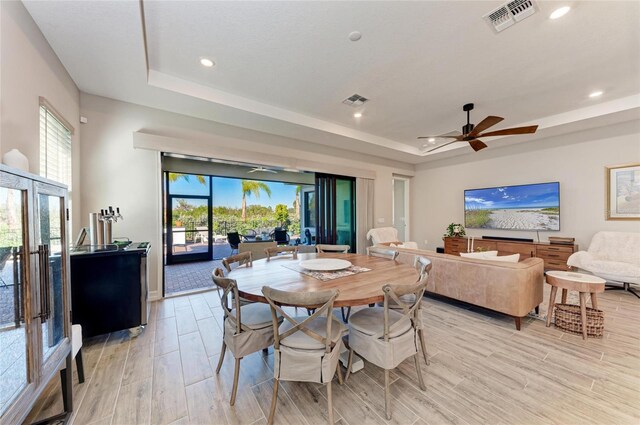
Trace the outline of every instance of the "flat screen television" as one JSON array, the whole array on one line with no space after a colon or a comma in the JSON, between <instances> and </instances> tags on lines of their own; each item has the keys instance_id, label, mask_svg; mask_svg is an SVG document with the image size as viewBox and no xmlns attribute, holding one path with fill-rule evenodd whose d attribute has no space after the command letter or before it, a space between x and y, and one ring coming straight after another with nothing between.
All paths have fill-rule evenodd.
<instances>
[{"instance_id":1,"label":"flat screen television","mask_svg":"<svg viewBox=\"0 0 640 425\"><path fill-rule=\"evenodd\" d=\"M465 218L465 228L477 228L511 230L546 231L560 231L560 203L559 182L543 183L464 190Z\"/></svg>"}]
</instances>

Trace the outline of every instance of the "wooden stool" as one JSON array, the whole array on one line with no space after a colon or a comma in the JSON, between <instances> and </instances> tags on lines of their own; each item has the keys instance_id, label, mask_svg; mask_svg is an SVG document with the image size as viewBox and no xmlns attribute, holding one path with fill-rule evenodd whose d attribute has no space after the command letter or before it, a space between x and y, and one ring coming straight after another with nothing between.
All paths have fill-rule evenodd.
<instances>
[{"instance_id":1,"label":"wooden stool","mask_svg":"<svg viewBox=\"0 0 640 425\"><path fill-rule=\"evenodd\" d=\"M566 303L568 290L574 290L579 292L583 339L587 339L587 329L586 298L587 294L591 294L591 304L594 309L598 309L596 293L604 292L605 288L605 280L596 276L573 272L557 271L550 271L546 273L546 282L551 285L551 292L547 316L546 327L550 326L558 288L562 288L562 304Z\"/></svg>"}]
</instances>

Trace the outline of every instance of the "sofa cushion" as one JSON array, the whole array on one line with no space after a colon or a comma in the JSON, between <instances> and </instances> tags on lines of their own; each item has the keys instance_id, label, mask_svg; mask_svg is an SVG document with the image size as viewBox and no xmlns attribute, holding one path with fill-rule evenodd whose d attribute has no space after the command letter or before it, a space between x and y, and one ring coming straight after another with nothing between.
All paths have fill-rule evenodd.
<instances>
[{"instance_id":1,"label":"sofa cushion","mask_svg":"<svg viewBox=\"0 0 640 425\"><path fill-rule=\"evenodd\" d=\"M516 254L509 255L503 256L489 256L484 258L484 260L493 261L509 262L514 263L518 263L518 262L520 258L520 254L518 253Z\"/></svg>"},{"instance_id":2,"label":"sofa cushion","mask_svg":"<svg viewBox=\"0 0 640 425\"><path fill-rule=\"evenodd\" d=\"M492 251L477 252L467 253L460 253L460 256L465 258L469 258L484 259L490 257L496 257L498 253L497 249Z\"/></svg>"}]
</instances>

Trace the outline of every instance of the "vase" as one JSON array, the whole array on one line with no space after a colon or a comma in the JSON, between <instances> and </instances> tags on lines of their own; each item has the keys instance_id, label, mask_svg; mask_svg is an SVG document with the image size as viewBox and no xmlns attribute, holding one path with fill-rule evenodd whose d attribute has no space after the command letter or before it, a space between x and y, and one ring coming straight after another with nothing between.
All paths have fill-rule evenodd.
<instances>
[{"instance_id":1,"label":"vase","mask_svg":"<svg viewBox=\"0 0 640 425\"><path fill-rule=\"evenodd\" d=\"M27 157L17 149L12 149L4 154L2 160L4 164L10 167L22 170L22 171L29 172L29 162Z\"/></svg>"}]
</instances>

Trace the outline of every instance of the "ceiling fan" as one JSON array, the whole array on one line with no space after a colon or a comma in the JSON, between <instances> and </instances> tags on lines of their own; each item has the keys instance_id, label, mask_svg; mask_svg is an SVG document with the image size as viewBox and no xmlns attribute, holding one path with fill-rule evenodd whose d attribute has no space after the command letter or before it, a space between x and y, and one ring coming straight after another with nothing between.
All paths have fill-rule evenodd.
<instances>
[{"instance_id":1,"label":"ceiling fan","mask_svg":"<svg viewBox=\"0 0 640 425\"><path fill-rule=\"evenodd\" d=\"M278 171L266 168L262 166L255 166L257 167L253 167L248 173L260 172L277 173L278 173Z\"/></svg>"},{"instance_id":2,"label":"ceiling fan","mask_svg":"<svg viewBox=\"0 0 640 425\"><path fill-rule=\"evenodd\" d=\"M454 140L435 147L426 152L431 152L453 143L460 142L467 142L476 152L488 146L478 138L482 137L487 137L513 135L528 134L535 133L539 125L537 125L505 129L483 133L482 132L504 120L504 118L495 116L489 116L476 125L470 123L470 111L474 109L474 104L470 103L463 106L463 111L467 112L467 124L463 126L461 135L446 135L436 136L436 138L450 138ZM435 138L432 136L422 136L417 139Z\"/></svg>"}]
</instances>

